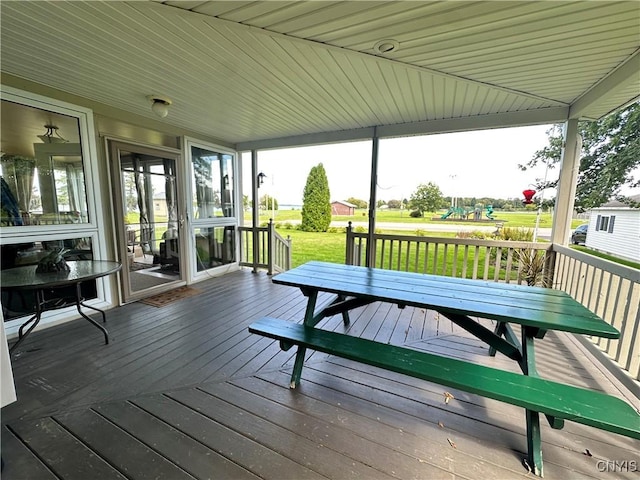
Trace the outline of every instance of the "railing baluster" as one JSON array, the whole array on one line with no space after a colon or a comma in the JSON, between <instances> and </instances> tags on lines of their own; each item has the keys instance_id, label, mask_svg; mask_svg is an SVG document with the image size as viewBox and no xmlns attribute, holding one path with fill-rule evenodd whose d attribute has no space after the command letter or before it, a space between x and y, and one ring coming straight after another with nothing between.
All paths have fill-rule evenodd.
<instances>
[{"instance_id":1,"label":"railing baluster","mask_svg":"<svg viewBox=\"0 0 640 480\"><path fill-rule=\"evenodd\" d=\"M449 245L448 243L444 243L443 261L442 270L442 275L446 276L447 274L448 254L448 249Z\"/></svg>"},{"instance_id":2,"label":"railing baluster","mask_svg":"<svg viewBox=\"0 0 640 480\"><path fill-rule=\"evenodd\" d=\"M439 243L435 243L434 249L433 262L433 274L436 274L437 272L438 255Z\"/></svg>"},{"instance_id":3,"label":"railing baluster","mask_svg":"<svg viewBox=\"0 0 640 480\"><path fill-rule=\"evenodd\" d=\"M483 279L484 280L488 280L489 266L490 262L491 250L492 247L488 246L487 248L486 246L485 261Z\"/></svg>"},{"instance_id":4,"label":"railing baluster","mask_svg":"<svg viewBox=\"0 0 640 480\"><path fill-rule=\"evenodd\" d=\"M472 279L477 279L478 268L479 266L480 246L476 245L475 249L473 270Z\"/></svg>"},{"instance_id":5,"label":"railing baluster","mask_svg":"<svg viewBox=\"0 0 640 480\"><path fill-rule=\"evenodd\" d=\"M514 249L512 248L508 248L507 252L507 256L505 274L505 281L506 283L510 283L511 279L512 259L514 251Z\"/></svg>"}]
</instances>

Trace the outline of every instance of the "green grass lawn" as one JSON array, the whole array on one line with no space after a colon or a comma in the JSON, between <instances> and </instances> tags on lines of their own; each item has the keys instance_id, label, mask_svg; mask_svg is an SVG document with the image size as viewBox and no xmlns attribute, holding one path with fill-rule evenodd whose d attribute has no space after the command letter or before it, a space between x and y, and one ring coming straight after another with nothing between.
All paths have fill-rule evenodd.
<instances>
[{"instance_id":1,"label":"green grass lawn","mask_svg":"<svg viewBox=\"0 0 640 480\"><path fill-rule=\"evenodd\" d=\"M604 253L600 252L581 246L576 245L571 247L572 248L591 255L620 264L633 268L640 270L640 263L618 258Z\"/></svg>"},{"instance_id":2,"label":"green grass lawn","mask_svg":"<svg viewBox=\"0 0 640 480\"><path fill-rule=\"evenodd\" d=\"M473 222L466 222L453 219L442 220L438 218L446 211L442 210L436 214L426 214L424 218L411 218L407 210L379 210L376 215L376 221L382 223L402 223L415 224L417 229L428 230L428 224L473 224ZM504 212L500 211L494 214L496 222L503 221L507 227L517 227L534 228L536 221L536 211L528 211ZM301 210L275 210L274 223L284 223L288 221L301 221ZM333 216L331 220L336 221L368 222L368 214L366 210L358 209L353 216ZM541 213L539 224L540 228L552 228L552 215L548 213ZM272 215L271 211L263 211L259 217L261 223L268 222ZM571 228L575 228L586 221L582 219L573 219ZM251 222L251 212L245 212L245 221ZM478 222L477 225L492 225L492 223ZM438 220L432 220L435 216Z\"/></svg>"}]
</instances>

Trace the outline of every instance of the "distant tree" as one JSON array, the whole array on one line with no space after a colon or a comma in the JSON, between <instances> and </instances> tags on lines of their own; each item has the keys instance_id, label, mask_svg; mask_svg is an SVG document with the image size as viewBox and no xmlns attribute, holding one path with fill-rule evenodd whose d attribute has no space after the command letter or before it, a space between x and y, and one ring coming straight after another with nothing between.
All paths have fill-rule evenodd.
<instances>
[{"instance_id":1,"label":"distant tree","mask_svg":"<svg viewBox=\"0 0 640 480\"><path fill-rule=\"evenodd\" d=\"M270 209L278 210L278 203L277 199L274 198L276 197L272 197L267 194L266 194L261 197L260 198L259 203L259 207L266 210L272 210ZM273 205L272 202L272 198L273 200Z\"/></svg>"},{"instance_id":2,"label":"distant tree","mask_svg":"<svg viewBox=\"0 0 640 480\"><path fill-rule=\"evenodd\" d=\"M377 208L379 208L387 204L385 200L379 200L375 203L377 204Z\"/></svg>"},{"instance_id":3,"label":"distant tree","mask_svg":"<svg viewBox=\"0 0 640 480\"><path fill-rule=\"evenodd\" d=\"M399 209L402 207L402 203L401 200L392 199L387 202L387 205L389 209Z\"/></svg>"},{"instance_id":4,"label":"distant tree","mask_svg":"<svg viewBox=\"0 0 640 480\"><path fill-rule=\"evenodd\" d=\"M619 193L622 186L636 187L640 185L640 179L633 178L632 171L640 165L640 102L636 102L626 108L597 121L583 121L578 123L578 131L582 138L582 145L576 193L575 206L579 210L597 207L613 198L618 198L623 201L629 201ZM553 168L560 162L563 144L562 126L556 125L547 132L549 144L544 148L536 152L530 161L518 167L524 171L541 163ZM544 179L536 179L536 190L557 186L557 180L544 182Z\"/></svg>"},{"instance_id":5,"label":"distant tree","mask_svg":"<svg viewBox=\"0 0 640 480\"><path fill-rule=\"evenodd\" d=\"M308 176L304 190L303 195L301 230L305 231L320 232L326 232L331 222L331 216L330 193L326 172L321 162L312 168Z\"/></svg>"},{"instance_id":6,"label":"distant tree","mask_svg":"<svg viewBox=\"0 0 640 480\"><path fill-rule=\"evenodd\" d=\"M410 198L410 207L415 211L420 212L421 216L423 216L425 212L435 212L440 206L442 204L443 196L439 187L430 181L428 184L420 184Z\"/></svg>"},{"instance_id":7,"label":"distant tree","mask_svg":"<svg viewBox=\"0 0 640 480\"><path fill-rule=\"evenodd\" d=\"M366 209L368 206L368 202L364 200L358 199L353 197L349 197L346 201L356 206L356 208L361 209Z\"/></svg>"}]
</instances>

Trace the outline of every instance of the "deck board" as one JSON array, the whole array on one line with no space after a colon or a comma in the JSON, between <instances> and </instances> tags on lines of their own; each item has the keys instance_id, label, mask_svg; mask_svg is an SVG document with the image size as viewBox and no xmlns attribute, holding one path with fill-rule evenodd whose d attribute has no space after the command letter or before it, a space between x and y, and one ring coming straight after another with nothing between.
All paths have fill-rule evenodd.
<instances>
[{"instance_id":1,"label":"deck board","mask_svg":"<svg viewBox=\"0 0 640 480\"><path fill-rule=\"evenodd\" d=\"M19 401L2 409L3 479L150 478L337 478L532 478L522 463L526 448L524 413L520 408L453 390L454 400L444 403L445 387L309 350L299 389L288 389L295 350L281 351L276 341L247 333L248 324L266 314L301 323L307 299L297 289L273 284L268 276L243 270L194 285L203 293L161 308L135 303L107 311L111 343L104 346L95 329L82 319L31 334L13 361ZM517 364L502 355L487 357L487 347L433 311L376 303L353 310L349 327L344 325L340 315L321 320L320 327L517 371ZM638 478L635 472L599 472L597 460L639 461L640 442L569 421L561 432L542 425L546 478ZM603 391L637 403L637 399L614 379L570 335L550 333L535 348L541 376ZM319 304L331 300L329 295L320 295ZM480 320L490 329L494 322Z\"/></svg>"}]
</instances>

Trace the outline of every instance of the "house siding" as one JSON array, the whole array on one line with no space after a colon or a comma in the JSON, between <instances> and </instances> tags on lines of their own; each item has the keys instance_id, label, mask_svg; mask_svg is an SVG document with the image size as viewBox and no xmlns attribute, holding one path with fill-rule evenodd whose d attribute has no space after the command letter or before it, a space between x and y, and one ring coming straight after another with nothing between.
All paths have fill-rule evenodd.
<instances>
[{"instance_id":1,"label":"house siding","mask_svg":"<svg viewBox=\"0 0 640 480\"><path fill-rule=\"evenodd\" d=\"M590 248L630 260L640 262L640 209L622 208L598 208L592 210L585 246Z\"/></svg>"}]
</instances>

